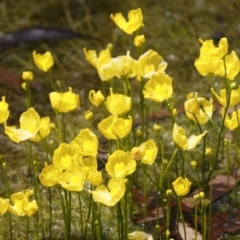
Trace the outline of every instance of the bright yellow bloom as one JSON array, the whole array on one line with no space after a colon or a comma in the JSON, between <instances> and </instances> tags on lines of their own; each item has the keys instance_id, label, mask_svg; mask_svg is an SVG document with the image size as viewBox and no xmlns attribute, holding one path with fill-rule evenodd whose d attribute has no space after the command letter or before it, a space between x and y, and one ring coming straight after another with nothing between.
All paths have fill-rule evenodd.
<instances>
[{"instance_id":1,"label":"bright yellow bloom","mask_svg":"<svg viewBox=\"0 0 240 240\"><path fill-rule=\"evenodd\" d=\"M0 197L0 216L4 214L8 209L9 203L9 199L4 199Z\"/></svg>"},{"instance_id":2,"label":"bright yellow bloom","mask_svg":"<svg viewBox=\"0 0 240 240\"><path fill-rule=\"evenodd\" d=\"M101 71L107 80L113 78L113 77L122 78L122 77L131 78L135 77L136 73L135 72L136 64L136 60L133 59L130 55L129 50L126 55L122 55L115 58L111 58L108 63L105 64L101 66Z\"/></svg>"},{"instance_id":3,"label":"bright yellow bloom","mask_svg":"<svg viewBox=\"0 0 240 240\"><path fill-rule=\"evenodd\" d=\"M155 51L151 49L139 57L138 61L136 63L135 67L135 71L137 76L137 80L139 81L143 78L149 78L154 74L159 71L162 72L164 72L167 66L167 64L159 54Z\"/></svg>"},{"instance_id":4,"label":"bright yellow bloom","mask_svg":"<svg viewBox=\"0 0 240 240\"><path fill-rule=\"evenodd\" d=\"M132 156L137 160L141 160L141 162L145 164L152 165L155 160L158 153L158 149L154 141L152 139L140 144L140 146L132 148L131 153Z\"/></svg>"},{"instance_id":5,"label":"bright yellow bloom","mask_svg":"<svg viewBox=\"0 0 240 240\"><path fill-rule=\"evenodd\" d=\"M128 239L131 240L153 240L153 239L152 235L150 235L142 231L135 231L133 232L128 234Z\"/></svg>"},{"instance_id":6,"label":"bright yellow bloom","mask_svg":"<svg viewBox=\"0 0 240 240\"><path fill-rule=\"evenodd\" d=\"M114 139L121 138L121 139L125 137L131 132L132 126L132 118L130 117L128 117L128 119L119 118L115 116L111 116L107 118L102 120L98 125L98 130L108 139Z\"/></svg>"},{"instance_id":7,"label":"bright yellow bloom","mask_svg":"<svg viewBox=\"0 0 240 240\"><path fill-rule=\"evenodd\" d=\"M122 14L123 13L118 13L114 15L112 14L111 13L110 17L115 23L119 28L128 34L132 34L135 31L139 29L142 25L143 21L143 16L142 11L139 7L138 9L132 10L128 12L128 21L126 21L126 20Z\"/></svg>"},{"instance_id":8,"label":"bright yellow bloom","mask_svg":"<svg viewBox=\"0 0 240 240\"><path fill-rule=\"evenodd\" d=\"M87 61L97 69L99 76L103 82L104 81L108 80L113 77L112 76L106 75L105 76L101 69L103 65L107 63L111 60L111 56L110 47L105 48L107 49L101 51L99 54L99 56L97 56L97 54L95 50L87 50L85 47L83 50Z\"/></svg>"},{"instance_id":9,"label":"bright yellow bloom","mask_svg":"<svg viewBox=\"0 0 240 240\"><path fill-rule=\"evenodd\" d=\"M128 152L125 152L121 150L116 150L108 157L108 161L105 167L106 170L111 177L120 178L124 178L128 175L132 174L135 171L136 167L136 162L131 156Z\"/></svg>"},{"instance_id":10,"label":"bright yellow bloom","mask_svg":"<svg viewBox=\"0 0 240 240\"><path fill-rule=\"evenodd\" d=\"M230 103L229 107L233 107L237 105L238 103L239 105L240 99L240 86L236 89L231 90ZM226 89L221 89L220 91L220 95L217 94L213 88L211 88L211 91L214 95L220 104L225 107L227 106L227 102Z\"/></svg>"},{"instance_id":11,"label":"bright yellow bloom","mask_svg":"<svg viewBox=\"0 0 240 240\"><path fill-rule=\"evenodd\" d=\"M45 163L45 167L42 170L39 176L39 179L42 185L46 187L50 187L55 185L58 184L58 180L60 177L62 173L62 170L59 169L54 166L53 164L47 165L47 163Z\"/></svg>"},{"instance_id":12,"label":"bright yellow bloom","mask_svg":"<svg viewBox=\"0 0 240 240\"><path fill-rule=\"evenodd\" d=\"M187 139L185 132L185 130L181 127L179 127L175 122L173 129L173 134L172 132L173 140L179 147L180 147L184 150L189 150L195 148L196 146L207 133L207 131L205 131L201 134L197 136L193 135L192 135Z\"/></svg>"},{"instance_id":13,"label":"bright yellow bloom","mask_svg":"<svg viewBox=\"0 0 240 240\"><path fill-rule=\"evenodd\" d=\"M219 43L219 47L215 47L213 43L213 40L208 40L204 41L200 39L200 41L202 44L202 46L200 50L200 57L196 60L194 64L198 71L201 75L206 76L209 74L212 74L221 76L225 76L224 62L222 58L227 54L228 48L227 38L222 38Z\"/></svg>"},{"instance_id":14,"label":"bright yellow bloom","mask_svg":"<svg viewBox=\"0 0 240 240\"><path fill-rule=\"evenodd\" d=\"M211 155L212 153L212 149L210 148L206 148L205 151L205 155Z\"/></svg>"},{"instance_id":15,"label":"bright yellow bloom","mask_svg":"<svg viewBox=\"0 0 240 240\"><path fill-rule=\"evenodd\" d=\"M228 78L230 80L234 80L235 76L239 73L240 67L240 63L239 59L237 55L233 50L230 54L225 57L226 74L226 78Z\"/></svg>"},{"instance_id":16,"label":"bright yellow bloom","mask_svg":"<svg viewBox=\"0 0 240 240\"><path fill-rule=\"evenodd\" d=\"M230 118L228 114L226 114L226 115L224 124L226 128L230 129L228 130L233 130L238 127L239 127L240 123L240 110L236 110L238 111L234 111L231 113L231 117ZM224 107L221 111L222 117L224 116L225 109Z\"/></svg>"},{"instance_id":17,"label":"bright yellow bloom","mask_svg":"<svg viewBox=\"0 0 240 240\"><path fill-rule=\"evenodd\" d=\"M89 191L92 195L95 202L101 203L107 206L113 206L118 202L119 202L124 195L125 193L126 188L125 185L126 180L121 178L113 178L109 180L108 184L108 188L103 185L98 186L95 191Z\"/></svg>"},{"instance_id":18,"label":"bright yellow bloom","mask_svg":"<svg viewBox=\"0 0 240 240\"><path fill-rule=\"evenodd\" d=\"M22 75L22 79L26 81L32 81L33 79L33 73L30 71L23 71Z\"/></svg>"},{"instance_id":19,"label":"bright yellow bloom","mask_svg":"<svg viewBox=\"0 0 240 240\"><path fill-rule=\"evenodd\" d=\"M27 86L26 82L22 82L24 83L21 83L21 87L25 92L27 88Z\"/></svg>"},{"instance_id":20,"label":"bright yellow bloom","mask_svg":"<svg viewBox=\"0 0 240 240\"><path fill-rule=\"evenodd\" d=\"M145 99L146 98L148 98L156 102L161 102L168 99L172 96L173 92L172 83L172 78L169 77L169 76L162 72L158 72L153 75L152 75L150 79L146 84L144 88L145 90L143 91Z\"/></svg>"},{"instance_id":21,"label":"bright yellow bloom","mask_svg":"<svg viewBox=\"0 0 240 240\"><path fill-rule=\"evenodd\" d=\"M71 147L79 154L82 156L91 156L95 157L97 155L98 147L98 139L96 135L87 128L86 129L82 129L79 133L71 143Z\"/></svg>"},{"instance_id":22,"label":"bright yellow bloom","mask_svg":"<svg viewBox=\"0 0 240 240\"><path fill-rule=\"evenodd\" d=\"M84 184L86 180L87 175L87 171L83 168L81 167L77 164L74 164L65 171L63 173L59 178L58 181L61 186L68 191L82 191L83 189Z\"/></svg>"},{"instance_id":23,"label":"bright yellow bloom","mask_svg":"<svg viewBox=\"0 0 240 240\"><path fill-rule=\"evenodd\" d=\"M5 97L2 97L2 101L0 103L0 124L3 123L5 123L9 116L9 112L8 108L9 106L7 102L6 104Z\"/></svg>"},{"instance_id":24,"label":"bright yellow bloom","mask_svg":"<svg viewBox=\"0 0 240 240\"><path fill-rule=\"evenodd\" d=\"M45 137L49 135L51 128L50 118L48 117L44 117L40 119L40 125L38 133L36 134L34 138L30 138L31 141L38 142L45 138Z\"/></svg>"},{"instance_id":25,"label":"bright yellow bloom","mask_svg":"<svg viewBox=\"0 0 240 240\"><path fill-rule=\"evenodd\" d=\"M95 186L99 186L103 181L102 173L101 172L96 170L95 172L90 172L88 176L88 178L90 182L91 185Z\"/></svg>"},{"instance_id":26,"label":"bright yellow bloom","mask_svg":"<svg viewBox=\"0 0 240 240\"><path fill-rule=\"evenodd\" d=\"M185 196L189 193L190 189L191 183L187 178L178 177L174 182L172 182L173 187L175 192L177 196Z\"/></svg>"},{"instance_id":27,"label":"bright yellow bloom","mask_svg":"<svg viewBox=\"0 0 240 240\"><path fill-rule=\"evenodd\" d=\"M80 99L78 94L72 93L72 89L73 88L69 87L69 91L64 93L53 92L49 94L52 108L56 111L60 113L67 113L67 112L76 110L79 107L80 103Z\"/></svg>"},{"instance_id":28,"label":"bright yellow bloom","mask_svg":"<svg viewBox=\"0 0 240 240\"><path fill-rule=\"evenodd\" d=\"M188 118L196 123L198 122L201 125L205 124L212 116L213 110L213 105L211 100L209 101L208 102L205 98L199 97L198 98L197 92L194 97L185 101L184 106L186 114Z\"/></svg>"},{"instance_id":29,"label":"bright yellow bloom","mask_svg":"<svg viewBox=\"0 0 240 240\"><path fill-rule=\"evenodd\" d=\"M126 113L130 110L131 106L131 97L125 96L127 95L119 94L114 94L111 87L110 91L110 95L107 97L106 102L106 107L109 112L113 115L120 115Z\"/></svg>"},{"instance_id":30,"label":"bright yellow bloom","mask_svg":"<svg viewBox=\"0 0 240 240\"><path fill-rule=\"evenodd\" d=\"M91 120L93 116L93 112L89 111L86 111L84 115L85 119L89 121Z\"/></svg>"},{"instance_id":31,"label":"bright yellow bloom","mask_svg":"<svg viewBox=\"0 0 240 240\"><path fill-rule=\"evenodd\" d=\"M29 199L33 194L33 191L31 190L26 190L25 192L21 192L15 193L10 196L10 199L13 204L14 205L9 204L8 210L13 214L20 216L25 216L26 214L29 218L30 217L35 214L38 210L38 208L36 200L34 200L30 202Z\"/></svg>"},{"instance_id":32,"label":"bright yellow bloom","mask_svg":"<svg viewBox=\"0 0 240 240\"><path fill-rule=\"evenodd\" d=\"M88 98L91 103L97 107L98 106L105 100L105 98L100 90L96 92L93 90L92 89L89 93L89 94Z\"/></svg>"},{"instance_id":33,"label":"bright yellow bloom","mask_svg":"<svg viewBox=\"0 0 240 240\"><path fill-rule=\"evenodd\" d=\"M197 166L197 161L196 160L192 160L190 163L191 166L193 170L195 170Z\"/></svg>"},{"instance_id":34,"label":"bright yellow bloom","mask_svg":"<svg viewBox=\"0 0 240 240\"><path fill-rule=\"evenodd\" d=\"M141 47L145 42L145 36L143 35L139 35L135 37L134 40L134 45L137 47Z\"/></svg>"},{"instance_id":35,"label":"bright yellow bloom","mask_svg":"<svg viewBox=\"0 0 240 240\"><path fill-rule=\"evenodd\" d=\"M63 170L65 170L72 166L73 163L77 161L78 156L77 154L71 145L65 143L61 143L58 148L54 151L53 158L52 162L53 162L54 167Z\"/></svg>"},{"instance_id":36,"label":"bright yellow bloom","mask_svg":"<svg viewBox=\"0 0 240 240\"><path fill-rule=\"evenodd\" d=\"M51 53L48 51L43 54L37 54L35 50L33 53L33 59L36 66L41 70L45 72L47 72L54 64L54 60Z\"/></svg>"},{"instance_id":37,"label":"bright yellow bloom","mask_svg":"<svg viewBox=\"0 0 240 240\"><path fill-rule=\"evenodd\" d=\"M35 137L39 130L41 126L41 119L37 112L36 112L34 108L30 107L26 112L22 113L21 117L20 118L20 129L18 129L14 126L5 126L5 132L9 137L12 141L19 143L21 141L27 140L28 139L35 138Z\"/></svg>"}]
</instances>

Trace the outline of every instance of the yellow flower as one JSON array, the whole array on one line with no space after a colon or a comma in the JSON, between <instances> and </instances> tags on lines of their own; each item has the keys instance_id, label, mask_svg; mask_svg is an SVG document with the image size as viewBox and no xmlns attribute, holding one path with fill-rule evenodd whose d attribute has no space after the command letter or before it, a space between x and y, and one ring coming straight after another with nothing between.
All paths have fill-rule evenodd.
<instances>
[{"instance_id":1,"label":"yellow flower","mask_svg":"<svg viewBox=\"0 0 240 240\"><path fill-rule=\"evenodd\" d=\"M54 64L54 60L51 53L48 51L43 54L37 54L35 50L33 53L33 59L36 66L41 70L45 72L47 72Z\"/></svg>"},{"instance_id":2,"label":"yellow flower","mask_svg":"<svg viewBox=\"0 0 240 240\"><path fill-rule=\"evenodd\" d=\"M133 232L128 234L128 239L131 240L153 240L153 239L152 235L150 235L142 231L135 231Z\"/></svg>"},{"instance_id":3,"label":"yellow flower","mask_svg":"<svg viewBox=\"0 0 240 240\"><path fill-rule=\"evenodd\" d=\"M234 80L235 76L239 73L240 67L240 62L238 57L234 51L233 50L230 54L225 57L226 74L226 78L228 78L230 80Z\"/></svg>"},{"instance_id":4,"label":"yellow flower","mask_svg":"<svg viewBox=\"0 0 240 240\"><path fill-rule=\"evenodd\" d=\"M9 106L7 102L6 104L5 97L2 97L2 101L0 103L0 124L3 123L5 123L9 116L9 112L8 108Z\"/></svg>"},{"instance_id":5,"label":"yellow flower","mask_svg":"<svg viewBox=\"0 0 240 240\"><path fill-rule=\"evenodd\" d=\"M22 79L26 81L32 81L33 79L33 73L30 71L23 71L22 75Z\"/></svg>"},{"instance_id":6,"label":"yellow flower","mask_svg":"<svg viewBox=\"0 0 240 240\"><path fill-rule=\"evenodd\" d=\"M135 71L137 76L137 80L140 81L142 77L143 78L149 78L154 74L159 71L162 72L164 72L167 66L167 64L159 54L155 51L151 49L148 51L140 56L136 63L135 67Z\"/></svg>"},{"instance_id":7,"label":"yellow flower","mask_svg":"<svg viewBox=\"0 0 240 240\"><path fill-rule=\"evenodd\" d=\"M125 152L121 150L116 150L108 157L108 161L105 167L106 170L111 177L120 178L124 178L128 175L132 174L135 171L136 167L136 162L131 156L128 152Z\"/></svg>"},{"instance_id":8,"label":"yellow flower","mask_svg":"<svg viewBox=\"0 0 240 240\"><path fill-rule=\"evenodd\" d=\"M98 171L94 171L96 172L90 172L88 176L88 178L90 182L91 185L95 186L99 186L103 181L102 173Z\"/></svg>"},{"instance_id":9,"label":"yellow flower","mask_svg":"<svg viewBox=\"0 0 240 240\"><path fill-rule=\"evenodd\" d=\"M65 143L61 143L58 148L54 151L53 158L52 162L53 162L54 167L59 168L57 169L65 170L70 167L71 167L73 163L77 161L77 154L74 149L73 149L71 145Z\"/></svg>"},{"instance_id":10,"label":"yellow flower","mask_svg":"<svg viewBox=\"0 0 240 240\"><path fill-rule=\"evenodd\" d=\"M173 135L173 141L180 147L184 150L189 150L195 148L196 146L207 133L207 131L205 131L201 134L197 136L193 135L192 135L187 139L185 132L185 130L181 127L180 127L175 123L173 128L173 132L172 137Z\"/></svg>"},{"instance_id":11,"label":"yellow flower","mask_svg":"<svg viewBox=\"0 0 240 240\"><path fill-rule=\"evenodd\" d=\"M58 184L58 180L60 177L62 173L62 170L59 169L54 166L53 164L47 165L47 163L45 163L45 167L42 170L39 176L39 179L42 185L46 187L50 187L55 185Z\"/></svg>"},{"instance_id":12,"label":"yellow flower","mask_svg":"<svg viewBox=\"0 0 240 240\"><path fill-rule=\"evenodd\" d=\"M111 59L110 45L104 50L102 50L99 54L99 56L97 56L97 54L95 50L88 50L85 48L83 49L84 53L85 56L87 61L97 69L99 76L103 82L104 81L108 80L113 77L112 76L104 75L101 69L104 64L108 63Z\"/></svg>"},{"instance_id":13,"label":"yellow flower","mask_svg":"<svg viewBox=\"0 0 240 240\"><path fill-rule=\"evenodd\" d=\"M12 141L19 143L21 141L23 141L29 139L34 138L38 132L41 126L41 119L37 112L36 112L34 108L30 107L26 112L22 113L21 117L20 118L20 129L18 129L14 126L5 126L5 132L9 137Z\"/></svg>"},{"instance_id":14,"label":"yellow flower","mask_svg":"<svg viewBox=\"0 0 240 240\"><path fill-rule=\"evenodd\" d=\"M8 209L9 203L9 199L4 199L0 197L0 216L4 214Z\"/></svg>"},{"instance_id":15,"label":"yellow flower","mask_svg":"<svg viewBox=\"0 0 240 240\"><path fill-rule=\"evenodd\" d=\"M92 89L89 93L89 94L88 98L91 103L97 107L98 106L105 100L105 98L100 90L96 92L93 90Z\"/></svg>"},{"instance_id":16,"label":"yellow flower","mask_svg":"<svg viewBox=\"0 0 240 240\"><path fill-rule=\"evenodd\" d=\"M141 47L145 42L145 36L143 35L139 35L135 37L134 40L134 45L137 47Z\"/></svg>"},{"instance_id":17,"label":"yellow flower","mask_svg":"<svg viewBox=\"0 0 240 240\"><path fill-rule=\"evenodd\" d=\"M211 91L214 95L220 104L225 107L227 106L227 100L226 89L221 89L220 91L220 95L217 94L213 88L211 88ZM240 86L236 89L231 90L230 103L229 107L232 107L237 105L240 101Z\"/></svg>"},{"instance_id":18,"label":"yellow flower","mask_svg":"<svg viewBox=\"0 0 240 240\"><path fill-rule=\"evenodd\" d=\"M118 78L126 77L127 78L131 78L135 77L136 73L135 72L136 64L136 60L135 60L130 56L130 52L128 51L126 55L122 55L115 58L111 58L108 62L108 63L102 65L101 67L101 71L103 75L104 75L106 80L113 78L114 76Z\"/></svg>"},{"instance_id":19,"label":"yellow flower","mask_svg":"<svg viewBox=\"0 0 240 240\"><path fill-rule=\"evenodd\" d=\"M67 112L76 110L79 107L80 103L79 95L74 93L72 93L72 89L73 88L69 87L69 91L64 93L53 92L49 94L52 108L56 111L60 113L67 113Z\"/></svg>"},{"instance_id":20,"label":"yellow flower","mask_svg":"<svg viewBox=\"0 0 240 240\"><path fill-rule=\"evenodd\" d=\"M213 110L213 105L211 100L209 101L208 101L204 98L198 97L196 92L194 97L185 101L184 106L186 114L188 118L196 123L198 122L201 125L205 124L212 116Z\"/></svg>"},{"instance_id":21,"label":"yellow flower","mask_svg":"<svg viewBox=\"0 0 240 240\"><path fill-rule=\"evenodd\" d=\"M153 75L152 75L150 79L146 84L144 88L145 89L143 92L145 98L148 98L156 102L161 102L168 99L172 96L173 92L172 83L172 78L169 77L169 76L162 72L158 72Z\"/></svg>"},{"instance_id":22,"label":"yellow flower","mask_svg":"<svg viewBox=\"0 0 240 240\"><path fill-rule=\"evenodd\" d=\"M125 185L126 180L121 178L113 178L109 180L108 184L108 188L103 185L98 186L95 191L89 191L92 195L95 202L101 203L107 206L113 206L118 202L119 202L124 195L125 193L126 188Z\"/></svg>"},{"instance_id":23,"label":"yellow flower","mask_svg":"<svg viewBox=\"0 0 240 240\"><path fill-rule=\"evenodd\" d=\"M90 121L91 120L93 116L93 112L89 111L86 111L84 115L86 120Z\"/></svg>"},{"instance_id":24,"label":"yellow flower","mask_svg":"<svg viewBox=\"0 0 240 240\"><path fill-rule=\"evenodd\" d=\"M228 130L233 130L239 126L240 124L240 110L236 110L238 111L234 111L231 113L231 117L230 118L228 114L226 114L226 115L224 124L226 128L230 129ZM222 117L224 116L225 109L224 107L221 111Z\"/></svg>"},{"instance_id":25,"label":"yellow flower","mask_svg":"<svg viewBox=\"0 0 240 240\"><path fill-rule=\"evenodd\" d=\"M30 138L31 141L38 142L45 138L45 137L49 135L51 128L50 118L48 117L44 117L40 119L40 125L38 133L34 136L36 137Z\"/></svg>"},{"instance_id":26,"label":"yellow flower","mask_svg":"<svg viewBox=\"0 0 240 240\"><path fill-rule=\"evenodd\" d=\"M211 56L213 57L207 56L209 57L204 57L196 59L194 64L198 71L202 76L207 76L208 74L212 74L220 76L225 76L224 62L223 60L218 58L219 57Z\"/></svg>"},{"instance_id":27,"label":"yellow flower","mask_svg":"<svg viewBox=\"0 0 240 240\"><path fill-rule=\"evenodd\" d=\"M71 143L71 146L76 152L82 156L91 156L95 157L97 155L98 149L98 139L96 135L87 128L86 129L82 129L79 133Z\"/></svg>"},{"instance_id":28,"label":"yellow flower","mask_svg":"<svg viewBox=\"0 0 240 240\"><path fill-rule=\"evenodd\" d=\"M198 40L202 43L202 47L200 49L200 56L215 56L219 58L219 59L224 57L227 54L228 50L228 43L227 38L221 38L218 45L220 46L216 47L215 46L212 40L208 40L204 41L201 39Z\"/></svg>"},{"instance_id":29,"label":"yellow flower","mask_svg":"<svg viewBox=\"0 0 240 240\"><path fill-rule=\"evenodd\" d=\"M110 88L110 95L107 97L106 102L106 107L109 112L113 115L120 115L126 113L130 110L131 106L131 97L125 96L127 95L119 94L114 94L112 90L112 88Z\"/></svg>"},{"instance_id":30,"label":"yellow flower","mask_svg":"<svg viewBox=\"0 0 240 240\"><path fill-rule=\"evenodd\" d=\"M82 191L83 189L84 184L86 180L87 175L87 171L83 168L81 167L77 164L73 164L73 165L63 172L63 174L59 177L58 182L62 187L68 191Z\"/></svg>"},{"instance_id":31,"label":"yellow flower","mask_svg":"<svg viewBox=\"0 0 240 240\"><path fill-rule=\"evenodd\" d=\"M228 48L227 38L222 38L219 43L219 47L215 47L213 43L213 40L208 40L204 41L200 39L201 44L202 42L202 46L200 49L200 57L196 60L194 64L198 71L201 75L206 76L209 74L220 75L218 76L223 76L225 75L224 62L222 58L227 54Z\"/></svg>"},{"instance_id":32,"label":"yellow flower","mask_svg":"<svg viewBox=\"0 0 240 240\"><path fill-rule=\"evenodd\" d=\"M140 144L140 146L132 148L131 153L132 156L137 160L141 160L141 162L145 164L152 165L154 161L156 158L158 151L158 149L154 141L152 139Z\"/></svg>"},{"instance_id":33,"label":"yellow flower","mask_svg":"<svg viewBox=\"0 0 240 240\"><path fill-rule=\"evenodd\" d=\"M132 127L132 118L130 117L128 117L128 119L119 118L115 116L111 116L107 118L102 120L98 125L98 130L108 139L112 139L123 138L127 136L131 131Z\"/></svg>"},{"instance_id":34,"label":"yellow flower","mask_svg":"<svg viewBox=\"0 0 240 240\"><path fill-rule=\"evenodd\" d=\"M191 183L187 178L178 177L174 182L172 182L173 187L175 192L177 196L185 196L189 193L190 189Z\"/></svg>"},{"instance_id":35,"label":"yellow flower","mask_svg":"<svg viewBox=\"0 0 240 240\"><path fill-rule=\"evenodd\" d=\"M205 155L211 155L212 153L212 149L210 148L206 148L205 151Z\"/></svg>"},{"instance_id":36,"label":"yellow flower","mask_svg":"<svg viewBox=\"0 0 240 240\"><path fill-rule=\"evenodd\" d=\"M13 204L14 205L9 204L8 210L13 214L20 216L24 216L26 215L29 217L35 214L38 210L38 208L36 200L34 200L30 202L29 199L33 194L33 191L31 190L26 190L28 191L15 193L10 196L10 199Z\"/></svg>"},{"instance_id":37,"label":"yellow flower","mask_svg":"<svg viewBox=\"0 0 240 240\"><path fill-rule=\"evenodd\" d=\"M191 166L193 170L195 170L197 166L197 161L196 160L192 160L190 163Z\"/></svg>"},{"instance_id":38,"label":"yellow flower","mask_svg":"<svg viewBox=\"0 0 240 240\"><path fill-rule=\"evenodd\" d=\"M118 13L114 15L112 14L111 13L110 17L115 23L119 28L128 34L132 34L133 32L137 30L142 26L143 18L142 10L139 7L138 9L132 10L128 12L128 21L126 21L126 20L122 14L123 13Z\"/></svg>"}]
</instances>

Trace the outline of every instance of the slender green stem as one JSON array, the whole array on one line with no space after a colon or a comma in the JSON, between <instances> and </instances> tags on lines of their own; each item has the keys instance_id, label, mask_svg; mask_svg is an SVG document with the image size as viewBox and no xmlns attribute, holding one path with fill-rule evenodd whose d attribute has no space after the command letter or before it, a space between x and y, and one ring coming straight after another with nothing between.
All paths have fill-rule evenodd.
<instances>
[{"instance_id":1,"label":"slender green stem","mask_svg":"<svg viewBox=\"0 0 240 240\"><path fill-rule=\"evenodd\" d=\"M127 181L126 186L126 191L124 197L124 234L125 232L124 238L127 239L128 229L128 198L129 188L129 184ZM146 209L146 206L145 207Z\"/></svg>"},{"instance_id":2,"label":"slender green stem","mask_svg":"<svg viewBox=\"0 0 240 240\"><path fill-rule=\"evenodd\" d=\"M181 220L182 220L184 232L184 240L186 239L186 230L184 218L182 211L181 204L181 197L177 197L178 207L179 212Z\"/></svg>"},{"instance_id":3,"label":"slender green stem","mask_svg":"<svg viewBox=\"0 0 240 240\"><path fill-rule=\"evenodd\" d=\"M40 206L41 223L42 236L43 240L45 238L44 229L44 221L43 214L42 197L41 192L39 188L38 175L38 164L35 160L33 163L34 175L34 187L36 199L38 202ZM33 227L36 232L37 240L38 238L38 227L37 225ZM38 221L38 216L36 213L35 217L36 221L35 223L39 222Z\"/></svg>"},{"instance_id":4,"label":"slender green stem","mask_svg":"<svg viewBox=\"0 0 240 240\"><path fill-rule=\"evenodd\" d=\"M97 230L98 240L102 240L102 235L103 237L102 231L101 216L101 204L98 204L97 209L97 215L98 221L96 222L98 222L97 226Z\"/></svg>"},{"instance_id":5,"label":"slender green stem","mask_svg":"<svg viewBox=\"0 0 240 240\"><path fill-rule=\"evenodd\" d=\"M224 124L227 113L227 111L229 107L230 104L231 90L230 91L227 99L227 103L224 113L221 126L220 131L218 136L217 147L215 156L212 168L211 167L207 180L207 184L212 177L213 173L215 169L216 164L218 159L219 152L221 144L223 130L224 128ZM211 199L210 200L211 202Z\"/></svg>"},{"instance_id":6,"label":"slender green stem","mask_svg":"<svg viewBox=\"0 0 240 240\"><path fill-rule=\"evenodd\" d=\"M118 240L122 240L124 235L123 232L124 228L123 230L123 220L122 213L121 204L119 201L117 204L118 209L117 214L118 212L117 216L118 214L118 221L117 219L118 223L118 235L119 233L118 237Z\"/></svg>"},{"instance_id":7,"label":"slender green stem","mask_svg":"<svg viewBox=\"0 0 240 240\"><path fill-rule=\"evenodd\" d=\"M82 193L78 192L78 199L79 203L80 215L80 221L81 231L81 235L82 237L84 233L83 230L83 220L82 207L82 203L81 194Z\"/></svg>"},{"instance_id":8,"label":"slender green stem","mask_svg":"<svg viewBox=\"0 0 240 240\"><path fill-rule=\"evenodd\" d=\"M25 220L26 218L26 234L28 240L29 238L29 219L26 215Z\"/></svg>"},{"instance_id":9,"label":"slender green stem","mask_svg":"<svg viewBox=\"0 0 240 240\"><path fill-rule=\"evenodd\" d=\"M29 108L31 104L31 100L32 96L31 91L30 82L28 81L26 81L26 108L28 109Z\"/></svg>"},{"instance_id":10,"label":"slender green stem","mask_svg":"<svg viewBox=\"0 0 240 240\"><path fill-rule=\"evenodd\" d=\"M195 236L194 240L197 240L197 234L198 230L197 226L198 216L198 210L197 203L193 204L195 205Z\"/></svg>"},{"instance_id":11,"label":"slender green stem","mask_svg":"<svg viewBox=\"0 0 240 240\"><path fill-rule=\"evenodd\" d=\"M65 226L64 229L65 234L65 238L68 239L68 236L67 229L68 231L67 226L67 222L65 221L67 221L66 217L67 219L66 207L64 201L64 197L63 199L62 193L60 187L56 188L58 189L61 200L62 209L64 221Z\"/></svg>"},{"instance_id":12,"label":"slender green stem","mask_svg":"<svg viewBox=\"0 0 240 240\"><path fill-rule=\"evenodd\" d=\"M60 145L63 141L62 134L62 127L59 115L55 110L55 112L58 124L58 139Z\"/></svg>"},{"instance_id":13,"label":"slender green stem","mask_svg":"<svg viewBox=\"0 0 240 240\"><path fill-rule=\"evenodd\" d=\"M52 79L51 69L50 68L48 72L49 74L49 79L52 90L55 90L54 85Z\"/></svg>"},{"instance_id":14,"label":"slender green stem","mask_svg":"<svg viewBox=\"0 0 240 240\"><path fill-rule=\"evenodd\" d=\"M1 169L4 181L5 187L6 187L7 195L8 199L10 199L10 191L8 179L6 172L5 166L6 168L6 163L5 163L2 155L0 153L0 159ZM9 228L10 240L14 239L13 238L12 227L12 216L13 215L9 214L9 226L10 230Z\"/></svg>"},{"instance_id":15,"label":"slender green stem","mask_svg":"<svg viewBox=\"0 0 240 240\"><path fill-rule=\"evenodd\" d=\"M162 186L163 180L168 170L172 163L172 161L173 161L178 150L177 147L174 151L174 152L171 159L168 164L166 168L165 168L163 173L160 177L160 186Z\"/></svg>"},{"instance_id":16,"label":"slender green stem","mask_svg":"<svg viewBox=\"0 0 240 240\"><path fill-rule=\"evenodd\" d=\"M205 152L206 148L206 134L203 138L203 147L202 158L203 162L202 167L203 165L202 170L202 182L204 182L205 178L205 172L206 156ZM200 133L201 133L202 135L203 131L199 122L195 114L193 114L194 117L196 121L199 128Z\"/></svg>"},{"instance_id":17,"label":"slender green stem","mask_svg":"<svg viewBox=\"0 0 240 240\"><path fill-rule=\"evenodd\" d=\"M89 202L88 212L87 219L85 227L83 239L86 239L87 235L86 237L87 232L88 224L90 220L91 210L93 202L92 194L91 196L90 194L90 198L88 202Z\"/></svg>"}]
</instances>

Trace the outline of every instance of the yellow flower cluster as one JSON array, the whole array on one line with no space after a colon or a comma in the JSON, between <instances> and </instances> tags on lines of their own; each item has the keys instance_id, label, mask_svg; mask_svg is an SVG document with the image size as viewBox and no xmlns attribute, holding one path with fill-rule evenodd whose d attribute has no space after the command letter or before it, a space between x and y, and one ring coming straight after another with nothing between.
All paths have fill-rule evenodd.
<instances>
[{"instance_id":1,"label":"yellow flower cluster","mask_svg":"<svg viewBox=\"0 0 240 240\"><path fill-rule=\"evenodd\" d=\"M7 211L8 211L18 216L25 216L25 215L29 217L33 216L38 210L38 206L36 200L31 201L29 200L30 198L33 194L33 190L28 190L24 192L18 192L11 195L10 198L11 203L10 204L9 199L6 199L0 198L0 215L2 215Z\"/></svg>"},{"instance_id":2,"label":"yellow flower cluster","mask_svg":"<svg viewBox=\"0 0 240 240\"><path fill-rule=\"evenodd\" d=\"M97 171L97 160L96 158L98 146L98 140L95 134L88 129L82 129L79 133L75 138L70 144L64 143L60 144L58 148L54 152L52 162L52 164L45 163L45 166L39 176L40 180L43 186L50 187L59 184L65 189L69 191L82 191L85 182L89 180L94 186L98 186L102 182L102 178L101 173Z\"/></svg>"}]
</instances>

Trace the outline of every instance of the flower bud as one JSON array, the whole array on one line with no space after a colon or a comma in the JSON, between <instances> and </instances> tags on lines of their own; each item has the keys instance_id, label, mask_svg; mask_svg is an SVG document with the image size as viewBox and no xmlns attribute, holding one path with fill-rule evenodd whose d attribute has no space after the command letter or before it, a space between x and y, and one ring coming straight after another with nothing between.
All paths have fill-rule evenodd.
<instances>
[{"instance_id":1,"label":"flower bud","mask_svg":"<svg viewBox=\"0 0 240 240\"><path fill-rule=\"evenodd\" d=\"M22 75L22 79L26 81L32 81L33 79L33 73L30 71L23 71Z\"/></svg>"},{"instance_id":2,"label":"flower bud","mask_svg":"<svg viewBox=\"0 0 240 240\"><path fill-rule=\"evenodd\" d=\"M137 47L141 47L145 42L145 36L143 35L139 35L135 37L134 41L134 45Z\"/></svg>"}]
</instances>

